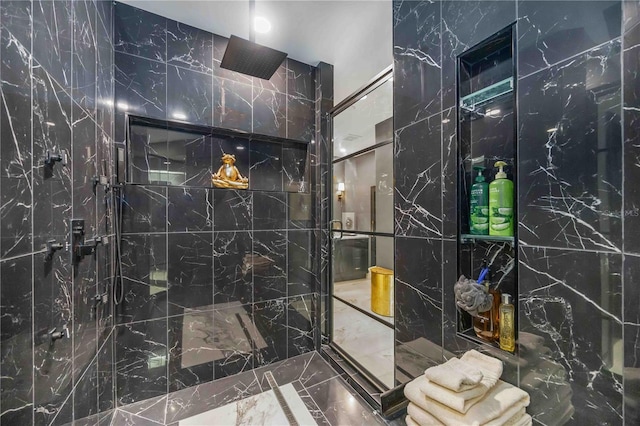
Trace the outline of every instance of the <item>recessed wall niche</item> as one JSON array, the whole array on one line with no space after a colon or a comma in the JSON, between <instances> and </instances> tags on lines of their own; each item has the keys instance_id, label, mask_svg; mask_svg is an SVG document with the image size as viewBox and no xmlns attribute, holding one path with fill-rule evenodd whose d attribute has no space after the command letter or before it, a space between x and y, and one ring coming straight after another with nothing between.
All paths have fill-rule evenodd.
<instances>
[{"instance_id":1,"label":"recessed wall niche","mask_svg":"<svg viewBox=\"0 0 640 426\"><path fill-rule=\"evenodd\" d=\"M241 174L249 179L248 190L309 193L309 159L307 142L211 127L193 125L176 122L151 119L133 116L127 116L127 133L126 162L119 168L124 176L119 176L121 181L132 184L147 184L156 185L213 188L212 175L220 168L223 155L232 154L235 158L235 165Z\"/></svg>"},{"instance_id":2,"label":"recessed wall niche","mask_svg":"<svg viewBox=\"0 0 640 426\"><path fill-rule=\"evenodd\" d=\"M457 333L461 336L493 345L498 347L497 309L500 303L500 294L512 295L512 303L517 307L517 294L518 245L516 220L517 216L516 171L516 147L517 133L515 36L513 26L509 26L458 56L458 156L459 160L458 201L458 274L476 280L480 279L482 268L489 267L489 273L481 284L488 284L489 291L494 294L495 314L491 311L474 318L464 310L458 309ZM508 201L509 206L495 205L493 210L490 201L491 183L502 177L496 175L499 170L496 166L498 162L505 162L506 179L514 183L512 193L500 195L501 203ZM475 212L471 214L471 192L480 190L473 184L483 180L486 185L486 205L473 207ZM517 332L517 309L514 328Z\"/></svg>"}]
</instances>

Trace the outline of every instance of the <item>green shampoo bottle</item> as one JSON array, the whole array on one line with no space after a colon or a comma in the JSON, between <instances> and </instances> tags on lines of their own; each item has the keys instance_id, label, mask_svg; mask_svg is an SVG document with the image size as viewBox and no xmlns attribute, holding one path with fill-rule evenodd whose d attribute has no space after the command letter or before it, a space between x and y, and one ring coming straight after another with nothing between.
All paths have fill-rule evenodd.
<instances>
[{"instance_id":1,"label":"green shampoo bottle","mask_svg":"<svg viewBox=\"0 0 640 426\"><path fill-rule=\"evenodd\" d=\"M508 179L503 167L507 165L504 161L497 161L494 166L499 168L494 181L489 184L489 235L496 236L514 236L514 211L513 207L514 201L514 189L513 182Z\"/></svg>"},{"instance_id":2,"label":"green shampoo bottle","mask_svg":"<svg viewBox=\"0 0 640 426\"><path fill-rule=\"evenodd\" d=\"M484 167L480 166L474 166L473 168L477 173L474 183L471 188L470 205L470 233L476 235L489 235L489 184L485 180L483 173Z\"/></svg>"}]
</instances>

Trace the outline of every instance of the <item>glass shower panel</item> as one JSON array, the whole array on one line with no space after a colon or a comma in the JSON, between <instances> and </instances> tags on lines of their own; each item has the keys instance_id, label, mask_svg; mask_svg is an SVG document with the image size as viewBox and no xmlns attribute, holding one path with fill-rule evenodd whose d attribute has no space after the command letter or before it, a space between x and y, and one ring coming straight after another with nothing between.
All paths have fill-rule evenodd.
<instances>
[{"instance_id":1,"label":"glass shower panel","mask_svg":"<svg viewBox=\"0 0 640 426\"><path fill-rule=\"evenodd\" d=\"M365 95L352 105L333 118L333 158L336 159L351 155L377 144L391 141L393 125L392 118L393 113L392 92L392 81L388 80L371 92Z\"/></svg>"},{"instance_id":2,"label":"glass shower panel","mask_svg":"<svg viewBox=\"0 0 640 426\"><path fill-rule=\"evenodd\" d=\"M387 233L393 233L393 182L392 143L380 147L335 163L334 168L334 191L336 195L333 212L333 220L341 221L345 232L357 231Z\"/></svg>"},{"instance_id":3,"label":"glass shower panel","mask_svg":"<svg viewBox=\"0 0 640 426\"><path fill-rule=\"evenodd\" d=\"M394 261L393 178L392 85L390 72L372 83L368 92L350 98L348 106L332 116L333 148L331 211L332 241L331 344L380 391L395 387L394 366Z\"/></svg>"},{"instance_id":4,"label":"glass shower panel","mask_svg":"<svg viewBox=\"0 0 640 426\"><path fill-rule=\"evenodd\" d=\"M392 237L386 237L352 234L334 242L333 265L333 342L357 363L388 388L393 388L394 372L393 356L394 346L393 330L394 318L393 268L394 258L394 243Z\"/></svg>"}]
</instances>

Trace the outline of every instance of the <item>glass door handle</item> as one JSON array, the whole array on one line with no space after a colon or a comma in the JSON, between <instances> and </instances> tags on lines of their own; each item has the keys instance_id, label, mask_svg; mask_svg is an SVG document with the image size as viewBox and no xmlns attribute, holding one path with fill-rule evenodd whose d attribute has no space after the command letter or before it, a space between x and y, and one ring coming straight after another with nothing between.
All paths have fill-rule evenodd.
<instances>
[{"instance_id":1,"label":"glass door handle","mask_svg":"<svg viewBox=\"0 0 640 426\"><path fill-rule=\"evenodd\" d=\"M329 222L331 223L330 224L332 235L332 239L337 240L341 240L343 237L343 225L341 220L333 220ZM333 237L333 232L339 232L339 237L337 238ZM339 224L339 228L334 228L333 225L335 224Z\"/></svg>"}]
</instances>

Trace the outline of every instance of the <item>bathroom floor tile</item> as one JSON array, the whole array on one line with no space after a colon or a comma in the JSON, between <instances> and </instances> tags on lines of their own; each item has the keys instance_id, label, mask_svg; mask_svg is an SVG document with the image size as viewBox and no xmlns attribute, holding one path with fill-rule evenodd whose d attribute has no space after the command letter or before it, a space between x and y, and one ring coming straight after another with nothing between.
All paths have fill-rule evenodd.
<instances>
[{"instance_id":1,"label":"bathroom floor tile","mask_svg":"<svg viewBox=\"0 0 640 426\"><path fill-rule=\"evenodd\" d=\"M104 424L136 426L185 426L218 424L223 425L243 424L278 425L288 424L286 416L265 376L266 371L272 373L278 387L298 423L304 425L386 424L384 420L377 415L372 407L365 403L317 352L310 352L264 367L184 389L159 397L149 399L120 407L114 411L112 416L103 418L111 421ZM96 424L95 416L77 420L75 424Z\"/></svg>"},{"instance_id":2,"label":"bathroom floor tile","mask_svg":"<svg viewBox=\"0 0 640 426\"><path fill-rule=\"evenodd\" d=\"M394 329L385 325L345 304L334 298L333 317L333 340L338 346L352 357L368 371L373 374L388 387L392 388L394 384Z\"/></svg>"},{"instance_id":3,"label":"bathroom floor tile","mask_svg":"<svg viewBox=\"0 0 640 426\"><path fill-rule=\"evenodd\" d=\"M180 421L176 424L183 426L195 426L207 424L215 424L278 425L283 425L289 422L272 389L251 397L246 398ZM305 425L315 425L316 423L291 383L279 388L298 424Z\"/></svg>"},{"instance_id":4,"label":"bathroom floor tile","mask_svg":"<svg viewBox=\"0 0 640 426\"><path fill-rule=\"evenodd\" d=\"M370 313L380 319L386 322L390 325L394 325L394 318L380 315L371 310L371 283L370 279L364 279L362 280L354 280L338 282L334 282L334 295Z\"/></svg>"}]
</instances>

